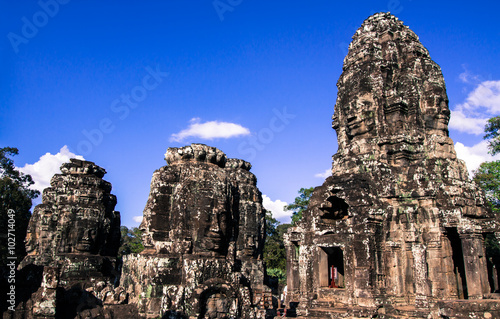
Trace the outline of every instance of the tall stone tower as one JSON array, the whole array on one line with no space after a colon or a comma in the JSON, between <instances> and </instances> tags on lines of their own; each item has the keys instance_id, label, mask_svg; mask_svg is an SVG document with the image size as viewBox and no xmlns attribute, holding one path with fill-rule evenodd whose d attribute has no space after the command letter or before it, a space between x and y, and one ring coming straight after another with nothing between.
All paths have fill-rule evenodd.
<instances>
[{"instance_id":1,"label":"tall stone tower","mask_svg":"<svg viewBox=\"0 0 500 319\"><path fill-rule=\"evenodd\" d=\"M35 207L28 226L26 241L27 256L21 262L18 274L18 304L15 312L4 314L4 318L79 318L112 316L115 310L119 313L125 309L118 305L125 302L126 296L121 289L115 289L115 284L119 276L116 265L116 259L120 241L120 213L114 210L117 201L115 195L111 194L112 185L102 178L107 172L93 162L71 159L69 163L64 163L60 169L62 174L56 174L51 178L50 187L43 190L42 203Z\"/></svg>"},{"instance_id":2,"label":"tall stone tower","mask_svg":"<svg viewBox=\"0 0 500 319\"><path fill-rule=\"evenodd\" d=\"M431 59L427 50L412 31L395 17L387 13L377 13L365 20L354 36L344 63L343 72L337 83L338 93L332 124L338 135L338 151L333 157L332 176L314 191L308 208L298 226L290 229L285 237L287 251L288 301L298 302L298 313L303 316L334 318L344 316L356 317L389 314L413 318L426 318L431 313L454 317L454 311L465 313L487 309L499 316L499 302L484 300L495 286L492 266L485 255L484 237L498 233L499 221L485 206L485 196L468 177L464 162L457 159L452 140L448 136L449 107L444 80L439 66ZM456 306L451 300L472 300Z\"/></svg>"},{"instance_id":3,"label":"tall stone tower","mask_svg":"<svg viewBox=\"0 0 500 319\"><path fill-rule=\"evenodd\" d=\"M224 153L216 148L201 144L192 144L181 148L169 148L165 156L168 165L156 170L153 175L150 194L145 208L143 221L140 227L144 230L143 241L145 249L140 255L127 256L124 261L121 284L130 294L130 303L136 304L140 314L149 317L167 316L173 318L265 318L266 295L270 297L270 290L264 284L264 267L262 258L265 224L261 193L256 186L256 178L250 171L250 163L236 159L228 159Z\"/></svg>"}]
</instances>

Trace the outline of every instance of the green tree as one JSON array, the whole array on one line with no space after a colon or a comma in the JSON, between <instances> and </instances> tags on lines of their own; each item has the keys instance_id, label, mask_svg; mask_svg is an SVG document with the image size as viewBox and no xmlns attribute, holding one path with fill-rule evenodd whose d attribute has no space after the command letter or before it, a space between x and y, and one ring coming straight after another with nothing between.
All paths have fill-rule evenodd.
<instances>
[{"instance_id":1,"label":"green tree","mask_svg":"<svg viewBox=\"0 0 500 319\"><path fill-rule=\"evenodd\" d=\"M25 174L17 170L11 157L18 155L18 149L10 147L0 148L0 243L0 252L1 264L5 266L8 256L12 256L8 248L9 242L9 237L13 239L12 234L15 235L15 248L14 252L18 263L26 255L24 241L29 220L31 215L30 211L33 201L41 192L29 188L34 183L30 175ZM8 229L14 228L14 233Z\"/></svg>"},{"instance_id":2,"label":"green tree","mask_svg":"<svg viewBox=\"0 0 500 319\"><path fill-rule=\"evenodd\" d=\"M500 213L500 161L494 161L490 162L484 162L480 165L478 169L474 171L474 175L473 180L485 191L488 202L494 212Z\"/></svg>"},{"instance_id":3,"label":"green tree","mask_svg":"<svg viewBox=\"0 0 500 319\"><path fill-rule=\"evenodd\" d=\"M266 264L266 272L268 276L274 278L279 281L280 285L286 283L286 252L283 239L283 235L292 224L280 224L272 215L270 211L266 211L266 240L264 246L264 261Z\"/></svg>"},{"instance_id":4,"label":"green tree","mask_svg":"<svg viewBox=\"0 0 500 319\"><path fill-rule=\"evenodd\" d=\"M120 247L118 253L118 257L121 258L125 255L132 254L140 253L144 248L143 244L141 239L143 231L136 227L130 229L125 226L120 227L121 234Z\"/></svg>"},{"instance_id":5,"label":"green tree","mask_svg":"<svg viewBox=\"0 0 500 319\"><path fill-rule=\"evenodd\" d=\"M485 192L487 201L493 212L497 214L500 213L500 161L494 161L490 162L483 162L474 173L473 179ZM485 127L485 134L484 139L489 141L489 154L494 155L500 153L500 116L489 119ZM500 264L500 246L498 240L494 234L487 234L485 238L486 257L491 262L497 265L497 268Z\"/></svg>"},{"instance_id":6,"label":"green tree","mask_svg":"<svg viewBox=\"0 0 500 319\"><path fill-rule=\"evenodd\" d=\"M296 197L294 203L284 206L284 209L293 212L292 217L292 225L296 225L302 218L302 214L304 210L306 210L309 204L310 199L315 188L311 187L309 188L301 188L299 191L299 196Z\"/></svg>"},{"instance_id":7,"label":"green tree","mask_svg":"<svg viewBox=\"0 0 500 319\"><path fill-rule=\"evenodd\" d=\"M484 139L489 140L489 152L492 156L493 155L500 153L500 116L495 116L497 117L490 118L487 123L485 127L485 133Z\"/></svg>"}]
</instances>

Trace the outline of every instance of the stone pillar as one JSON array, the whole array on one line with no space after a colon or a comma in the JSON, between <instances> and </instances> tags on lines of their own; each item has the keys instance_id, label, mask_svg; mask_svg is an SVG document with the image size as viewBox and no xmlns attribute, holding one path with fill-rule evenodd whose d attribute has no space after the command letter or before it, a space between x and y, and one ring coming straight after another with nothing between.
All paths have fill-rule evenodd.
<instances>
[{"instance_id":1,"label":"stone pillar","mask_svg":"<svg viewBox=\"0 0 500 319\"><path fill-rule=\"evenodd\" d=\"M426 242L427 247L426 252L427 250L428 280L432 283L430 287L431 297L441 299L445 296L445 291L448 284L447 279L447 269L446 265L447 260L443 255L440 234L436 234L433 240Z\"/></svg>"},{"instance_id":2,"label":"stone pillar","mask_svg":"<svg viewBox=\"0 0 500 319\"><path fill-rule=\"evenodd\" d=\"M300 291L299 263L298 259L298 255L296 252L297 242L292 240L291 237L293 237L293 233L285 234L284 240L287 258L287 292L285 302L288 307L290 302L296 302Z\"/></svg>"},{"instance_id":3,"label":"stone pillar","mask_svg":"<svg viewBox=\"0 0 500 319\"><path fill-rule=\"evenodd\" d=\"M355 250L354 253L355 264L353 281L354 287L354 295L357 301L356 303L360 306L365 306L369 307L374 306L373 293L373 286L374 286L372 274L374 270L373 263L373 257L375 253L373 240L373 236L367 235L369 236L364 236L354 241Z\"/></svg>"},{"instance_id":4,"label":"stone pillar","mask_svg":"<svg viewBox=\"0 0 500 319\"><path fill-rule=\"evenodd\" d=\"M484 294L489 293L489 285L487 275L487 269L486 260L484 254L483 239L480 234L460 234L462 245L467 284L468 297L471 299L482 299Z\"/></svg>"},{"instance_id":5,"label":"stone pillar","mask_svg":"<svg viewBox=\"0 0 500 319\"><path fill-rule=\"evenodd\" d=\"M56 314L56 290L58 286L59 280L59 269L56 267L50 267L46 266L48 267L44 267L42 281L41 286L37 293L42 297L36 300L33 306L33 314L35 318L55 318Z\"/></svg>"},{"instance_id":6,"label":"stone pillar","mask_svg":"<svg viewBox=\"0 0 500 319\"><path fill-rule=\"evenodd\" d=\"M300 289L301 298L299 301L299 308L309 308L312 300L311 291L312 293L313 271L312 267L313 261L313 253L315 249L309 245L304 244L299 247L299 256L298 261L299 265Z\"/></svg>"},{"instance_id":7,"label":"stone pillar","mask_svg":"<svg viewBox=\"0 0 500 319\"><path fill-rule=\"evenodd\" d=\"M412 251L414 260L414 272L415 294L415 306L418 308L426 308L429 306L428 299L430 295L430 287L428 279L427 263L426 256L426 246L420 243L414 243L412 247Z\"/></svg>"}]
</instances>

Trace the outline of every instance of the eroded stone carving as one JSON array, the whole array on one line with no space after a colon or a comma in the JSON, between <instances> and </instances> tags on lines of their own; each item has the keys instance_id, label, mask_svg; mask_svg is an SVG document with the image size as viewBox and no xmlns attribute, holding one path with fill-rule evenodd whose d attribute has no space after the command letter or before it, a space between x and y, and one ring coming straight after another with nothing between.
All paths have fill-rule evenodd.
<instances>
[{"instance_id":1,"label":"eroded stone carving","mask_svg":"<svg viewBox=\"0 0 500 319\"><path fill-rule=\"evenodd\" d=\"M92 162L73 159L61 166L61 174L55 174L51 180L51 186L43 191L42 204L36 206L29 223L26 241L27 255L20 265L20 273L24 277L18 281L19 290L36 291L18 305L16 312L10 314L17 318L79 318L111 316L114 312L111 306L124 304L127 297L123 289L114 287L119 274L116 269L116 257L120 242L120 214L115 211L116 197L111 194L111 184L102 179L106 171ZM125 314L133 314L135 310L124 307L117 311ZM40 277L38 282L30 277Z\"/></svg>"},{"instance_id":2,"label":"eroded stone carving","mask_svg":"<svg viewBox=\"0 0 500 319\"><path fill-rule=\"evenodd\" d=\"M339 149L333 157L332 176L314 191L307 211L298 227L291 228L285 237L287 249L288 301L299 302L299 314L310 317L357 317L389 314L415 318L437 317L440 310L449 308L444 300L486 298L491 291L484 245L484 235L499 231L499 220L486 209L484 195L474 183L469 180L464 162L457 159L447 126L450 114L444 80L440 69L412 31L394 16L380 12L365 20L354 36L344 63L343 72L338 81L338 94L332 126L337 132ZM491 303L476 302L471 308L491 307ZM465 306L461 314L469 315ZM500 316L497 309L494 314Z\"/></svg>"},{"instance_id":3,"label":"eroded stone carving","mask_svg":"<svg viewBox=\"0 0 500 319\"><path fill-rule=\"evenodd\" d=\"M71 163L66 163L61 166L61 174L56 174L51 180L51 187L45 189L42 198L42 204L36 206L28 227L26 242L26 248L28 255L24 263L31 262L38 265L48 265L55 260L57 255L70 253L84 255L116 256L119 245L120 231L120 220L119 213L114 211L116 203L116 197L110 193L112 184L102 179L106 171L92 162L71 159Z\"/></svg>"},{"instance_id":4,"label":"eroded stone carving","mask_svg":"<svg viewBox=\"0 0 500 319\"><path fill-rule=\"evenodd\" d=\"M262 252L264 236L264 218L261 193L257 188L255 176L249 172L251 165L245 161L227 158L225 154L216 148L200 144L192 144L185 147L168 149L165 158L168 164L154 172L151 184L151 191L145 208L143 221L140 227L144 230L143 241L146 249L139 255L125 257L121 284L130 294L130 302L137 305L141 315L159 316L168 312L171 317L214 318L260 318L265 316L264 297L269 295L269 289L264 286L264 269L262 261Z\"/></svg>"}]
</instances>

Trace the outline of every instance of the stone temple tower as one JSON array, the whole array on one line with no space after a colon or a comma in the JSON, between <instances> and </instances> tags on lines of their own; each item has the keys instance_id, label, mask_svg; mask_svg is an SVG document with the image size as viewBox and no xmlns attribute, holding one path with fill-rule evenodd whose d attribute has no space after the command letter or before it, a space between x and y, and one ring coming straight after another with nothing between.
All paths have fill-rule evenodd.
<instances>
[{"instance_id":1,"label":"stone temple tower","mask_svg":"<svg viewBox=\"0 0 500 319\"><path fill-rule=\"evenodd\" d=\"M117 200L111 192L112 184L102 178L107 171L92 162L74 159L60 167L61 174L56 174L51 178L50 186L43 191L42 203L35 207L27 229L26 246L27 255L21 263L17 278L18 304L15 312L5 313L3 318L89 318L105 317L122 318L117 315L125 310L122 305L127 297L123 290L115 286L118 276L116 259L120 242L120 213L114 210Z\"/></svg>"},{"instance_id":2,"label":"stone temple tower","mask_svg":"<svg viewBox=\"0 0 500 319\"><path fill-rule=\"evenodd\" d=\"M338 93L332 124L338 135L338 151L333 157L332 176L313 192L309 207L300 223L286 233L287 258L288 302L298 303L298 314L303 316L328 318L382 315L418 318L440 315L453 318L462 314L483 313L487 316L500 316L499 302L487 299L498 285L494 270L485 253L485 237L494 238L499 229L499 221L485 206L485 195L468 177L464 162L457 159L452 140L448 136L449 107L444 79L439 66L432 59L413 31L389 13L377 13L365 20L354 36L343 66L343 72L337 83Z\"/></svg>"},{"instance_id":3,"label":"stone temple tower","mask_svg":"<svg viewBox=\"0 0 500 319\"><path fill-rule=\"evenodd\" d=\"M261 193L256 186L257 179L250 171L250 163L237 159L228 159L224 153L216 148L201 144L192 144L181 148L169 148L165 156L168 165L156 170L153 175L150 194L145 208L143 221L140 227L144 230L143 241L145 249L140 255L129 255L124 260L121 284L130 294L130 303L136 305L141 316L171 318L265 318L266 308L273 306L269 303L270 289L264 285L264 267L262 257L265 224Z\"/></svg>"}]
</instances>

